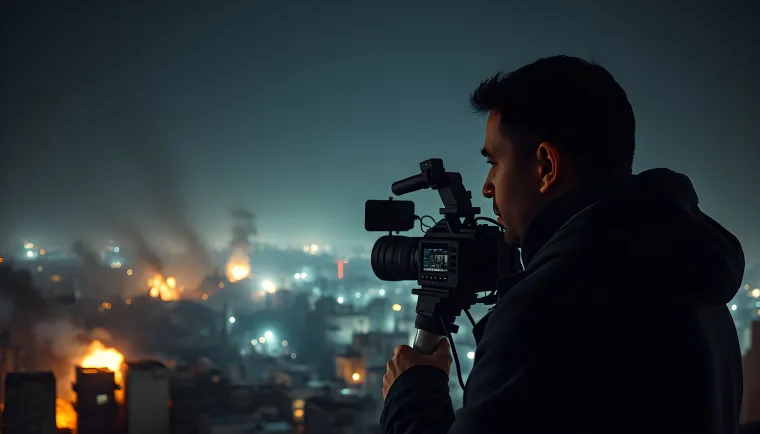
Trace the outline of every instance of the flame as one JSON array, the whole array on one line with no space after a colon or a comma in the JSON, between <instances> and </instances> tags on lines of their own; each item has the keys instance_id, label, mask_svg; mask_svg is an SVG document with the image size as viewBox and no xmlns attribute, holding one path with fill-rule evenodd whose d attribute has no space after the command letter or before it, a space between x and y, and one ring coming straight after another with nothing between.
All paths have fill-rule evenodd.
<instances>
[{"instance_id":1,"label":"flame","mask_svg":"<svg viewBox=\"0 0 760 434\"><path fill-rule=\"evenodd\" d=\"M249 277L250 273L250 268L249 257L246 250L239 248L234 250L227 263L226 268L226 273L227 277L230 282L235 282L243 280Z\"/></svg>"},{"instance_id":2,"label":"flame","mask_svg":"<svg viewBox=\"0 0 760 434\"><path fill-rule=\"evenodd\" d=\"M115 382L120 388L115 391L115 397L118 402L123 402L123 375L122 371L124 359L123 354L116 349L107 347L100 341L94 339L89 345L81 359L76 365L86 368L94 368L105 369L114 372L114 378ZM60 398L56 398L56 424L58 428L64 428L75 429L77 424L77 414L71 401ZM74 398L73 394L70 398Z\"/></svg>"},{"instance_id":3,"label":"flame","mask_svg":"<svg viewBox=\"0 0 760 434\"><path fill-rule=\"evenodd\" d=\"M84 368L96 368L105 369L114 372L115 383L120 386L120 390L116 390L115 395L117 402L121 402L123 397L123 378L122 367L124 360L124 355L116 349L105 347L98 339L91 342L86 354L78 365Z\"/></svg>"},{"instance_id":4,"label":"flame","mask_svg":"<svg viewBox=\"0 0 760 434\"><path fill-rule=\"evenodd\" d=\"M56 400L56 426L59 428L75 429L77 424L77 414L71 402L58 398Z\"/></svg>"},{"instance_id":5,"label":"flame","mask_svg":"<svg viewBox=\"0 0 760 434\"><path fill-rule=\"evenodd\" d=\"M162 275L158 274L148 282L151 288L149 294L153 298L160 298L164 301L171 301L179 299L182 288L178 288L176 280L174 277L167 277L165 280Z\"/></svg>"}]
</instances>

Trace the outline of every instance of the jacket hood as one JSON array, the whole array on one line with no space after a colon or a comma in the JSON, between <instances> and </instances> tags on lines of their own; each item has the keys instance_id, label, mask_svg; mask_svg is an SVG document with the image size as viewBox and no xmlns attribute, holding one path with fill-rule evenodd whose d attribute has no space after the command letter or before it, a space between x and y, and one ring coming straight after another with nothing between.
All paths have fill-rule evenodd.
<instances>
[{"instance_id":1,"label":"jacket hood","mask_svg":"<svg viewBox=\"0 0 760 434\"><path fill-rule=\"evenodd\" d=\"M527 265L528 269L558 254L582 251L598 258L609 258L596 263L608 263L619 279L633 280L645 290L647 286L671 288L671 296L701 304L724 304L729 302L740 288L745 266L744 254L741 245L735 236L699 209L697 193L688 177L667 169L652 169L630 177L627 181L602 193L594 194L580 193L566 200L560 208L572 210L572 214L536 254L535 262ZM556 207L538 213L561 214ZM651 279L658 279L657 285L652 285ZM531 236L529 226L527 236Z\"/></svg>"}]
</instances>

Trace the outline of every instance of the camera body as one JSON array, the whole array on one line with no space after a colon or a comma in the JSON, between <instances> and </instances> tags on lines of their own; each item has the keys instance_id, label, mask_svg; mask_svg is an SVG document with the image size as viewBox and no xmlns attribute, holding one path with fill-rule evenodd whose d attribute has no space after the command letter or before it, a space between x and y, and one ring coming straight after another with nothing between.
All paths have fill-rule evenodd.
<instances>
[{"instance_id":1,"label":"camera body","mask_svg":"<svg viewBox=\"0 0 760 434\"><path fill-rule=\"evenodd\" d=\"M481 291L491 291L496 289L499 268L498 261L499 243L503 242L503 233L496 226L479 225L472 228L461 228L457 231L453 231L444 217L419 240L418 255L419 270L417 279L418 285L464 291L464 288L477 288Z\"/></svg>"},{"instance_id":2,"label":"camera body","mask_svg":"<svg viewBox=\"0 0 760 434\"><path fill-rule=\"evenodd\" d=\"M437 190L444 206L439 210L443 217L421 237L405 237L392 234L414 228L415 221L424 219L414 215L414 203L406 201L368 201L365 205L365 228L369 231L388 231L389 235L379 238L373 247L371 259L372 268L377 277L386 281L416 280L420 287L412 291L418 296L415 325L423 334L418 333L419 350L429 352L440 337L458 331L454 320L462 311L481 301L476 294L480 292L490 292L492 296L496 293L499 278L504 272L504 264L514 264L517 250L506 247L503 229L497 225L478 224L479 220L494 220L476 216L481 210L471 204L471 192L465 190L460 173L446 172L441 159L430 159L420 163L420 174L395 182L392 187L393 194L400 195L426 188Z\"/></svg>"}]
</instances>

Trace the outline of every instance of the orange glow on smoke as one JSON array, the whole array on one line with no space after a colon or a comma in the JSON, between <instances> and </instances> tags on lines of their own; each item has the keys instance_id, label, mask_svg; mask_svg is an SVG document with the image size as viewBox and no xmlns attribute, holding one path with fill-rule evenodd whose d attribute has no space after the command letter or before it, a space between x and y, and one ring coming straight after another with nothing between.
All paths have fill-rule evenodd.
<instances>
[{"instance_id":1,"label":"orange glow on smoke","mask_svg":"<svg viewBox=\"0 0 760 434\"><path fill-rule=\"evenodd\" d=\"M231 282L237 282L248 278L250 274L250 263L248 253L243 249L236 249L230 257L226 265L226 273L227 279Z\"/></svg>"}]
</instances>

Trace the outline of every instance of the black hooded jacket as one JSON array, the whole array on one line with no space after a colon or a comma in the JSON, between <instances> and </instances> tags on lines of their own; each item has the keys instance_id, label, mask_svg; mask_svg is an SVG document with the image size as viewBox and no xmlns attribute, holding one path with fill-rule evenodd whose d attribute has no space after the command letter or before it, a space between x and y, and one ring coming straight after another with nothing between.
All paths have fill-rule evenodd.
<instances>
[{"instance_id":1,"label":"black hooded jacket","mask_svg":"<svg viewBox=\"0 0 760 434\"><path fill-rule=\"evenodd\" d=\"M523 239L522 254L525 271L516 279L506 279L504 291L494 309L473 330L478 342L474 365L465 385L463 408L454 413L449 395L447 374L437 368L418 366L405 371L389 389L380 423L387 434L464 434L526 432L737 433L742 393L741 357L735 327L726 305L740 288L744 267L744 255L738 239L698 209L698 199L689 178L666 169L654 169L630 177L625 183L605 190L579 190L549 203L530 224Z\"/></svg>"}]
</instances>

